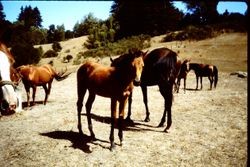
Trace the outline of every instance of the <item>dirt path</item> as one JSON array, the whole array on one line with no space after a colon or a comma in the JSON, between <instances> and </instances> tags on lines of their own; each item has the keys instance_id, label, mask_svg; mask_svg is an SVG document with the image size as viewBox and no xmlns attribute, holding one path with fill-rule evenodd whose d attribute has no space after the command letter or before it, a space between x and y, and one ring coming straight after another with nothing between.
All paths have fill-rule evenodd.
<instances>
[{"instance_id":1,"label":"dirt path","mask_svg":"<svg viewBox=\"0 0 250 167\"><path fill-rule=\"evenodd\" d=\"M136 123L132 126L126 126L124 133L124 143L123 147L117 146L115 152L110 152L109 147L109 138L110 126L109 122L110 106L110 100L102 97L97 97L92 108L94 131L98 140L90 143L87 122L84 109L82 117L83 131L86 136L82 137L78 136L77 124L76 105L76 77L74 72L65 80L60 82L54 81L51 94L47 105L38 104L29 110L25 109L22 113L9 116L4 116L0 118L1 135L0 142L0 166L89 166L192 166L246 166L247 154L247 79L238 78L237 76L230 76L229 73L219 73L219 80L217 90L208 91L208 79L204 79L203 91L194 91L195 85L195 80L193 72L189 74L187 82L187 90L185 95L182 88L179 94L174 94L173 111L173 123L169 133L163 133L164 128L156 128L162 116L164 102L158 90L158 87L150 87L148 91L149 97L149 108L151 112L151 122L147 123L143 122L145 114L145 110L142 100L142 94L140 88L134 88L132 120ZM43 89L38 89L36 98L38 102L42 101L44 97ZM115 142L119 143L117 132L115 129ZM24 101L26 99L25 94L23 94Z\"/></svg>"}]
</instances>

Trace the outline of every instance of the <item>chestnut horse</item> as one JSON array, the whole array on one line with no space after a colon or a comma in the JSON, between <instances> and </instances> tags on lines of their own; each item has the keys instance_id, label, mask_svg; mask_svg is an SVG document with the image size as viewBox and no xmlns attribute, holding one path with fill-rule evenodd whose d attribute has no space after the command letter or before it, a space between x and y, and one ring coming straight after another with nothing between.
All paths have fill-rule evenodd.
<instances>
[{"instance_id":1,"label":"chestnut horse","mask_svg":"<svg viewBox=\"0 0 250 167\"><path fill-rule=\"evenodd\" d=\"M119 102L119 116L118 123L119 131L118 135L120 140L120 145L122 145L123 135L122 129L122 125L124 114L124 108L127 102L128 97L132 91L133 87L133 81L139 83L140 81L141 73L144 65L143 60L144 53L140 51L133 52L130 50L129 54L122 55L122 61L118 58L114 60L110 68L94 62L88 61L80 66L77 72L77 88L78 98L77 102L78 120L78 125L79 133L83 135L81 124L81 112L83 104L83 100L86 92L88 89L89 95L86 104L86 109L88 124L88 128L90 132L92 139L96 140L95 139L95 135L92 128L91 115L91 109L96 95L111 98L111 120L110 143L111 143L110 150L112 151L114 147L114 125L116 118L116 114L117 102Z\"/></svg>"},{"instance_id":2,"label":"chestnut horse","mask_svg":"<svg viewBox=\"0 0 250 167\"><path fill-rule=\"evenodd\" d=\"M7 47L2 43L0 41L0 63L1 61L0 68L0 116L1 114L1 113L6 114L11 114L15 112L18 112L22 110L22 103L21 96L16 87L16 86L13 81L12 73L14 70L14 69L13 65L15 61L13 56L11 54Z\"/></svg>"},{"instance_id":3,"label":"chestnut horse","mask_svg":"<svg viewBox=\"0 0 250 167\"><path fill-rule=\"evenodd\" d=\"M145 65L142 73L141 80L141 84L140 84L143 95L143 100L145 105L146 111L146 117L144 121L146 122L150 121L149 114L150 116L150 114L147 103L148 103L147 94L147 86L151 86L158 85L160 90L161 95L164 97L165 103L165 107L161 121L158 127L162 127L164 125L166 117L166 113L168 114L167 117L167 126L164 131L167 131L170 127L172 123L171 109L172 105L173 95L173 86L175 82L177 76L178 76L181 65L181 60L180 62L179 58L176 53L171 50L167 48L163 47L164 48L158 48L153 50L145 56L144 57L144 63ZM132 94L131 92L129 99L128 114L126 120L131 121L131 110L132 98Z\"/></svg>"},{"instance_id":4,"label":"chestnut horse","mask_svg":"<svg viewBox=\"0 0 250 167\"><path fill-rule=\"evenodd\" d=\"M194 70L196 77L196 91L198 88L198 81L200 77L200 82L201 86L200 89L202 89L202 77L208 77L208 78L210 82L210 90L212 90L212 85L214 81L214 87L215 89L218 81L218 71L217 67L213 65L203 64L193 63L189 63L189 69L187 70L191 71L189 70Z\"/></svg>"},{"instance_id":5,"label":"chestnut horse","mask_svg":"<svg viewBox=\"0 0 250 167\"><path fill-rule=\"evenodd\" d=\"M181 64L181 66L179 74L177 78L176 88L176 92L179 93L180 83L182 78L184 81L184 94L186 91L186 81L187 75L189 71L188 72L189 66L189 64L190 60L186 60L188 59L184 60Z\"/></svg>"},{"instance_id":6,"label":"chestnut horse","mask_svg":"<svg viewBox=\"0 0 250 167\"><path fill-rule=\"evenodd\" d=\"M70 73L66 75L65 74L66 70L64 73L60 74L54 70L54 69L51 65L47 64L40 66L28 65L24 65L17 68L17 70L21 77L26 91L27 97L27 105L29 108L30 104L30 88L34 89L33 90L33 103L34 105L36 90L37 86L41 86L44 88L45 94L44 105L46 105L47 100L51 90L52 82L54 78L58 81L60 81L67 78ZM47 86L48 84L48 88Z\"/></svg>"}]
</instances>

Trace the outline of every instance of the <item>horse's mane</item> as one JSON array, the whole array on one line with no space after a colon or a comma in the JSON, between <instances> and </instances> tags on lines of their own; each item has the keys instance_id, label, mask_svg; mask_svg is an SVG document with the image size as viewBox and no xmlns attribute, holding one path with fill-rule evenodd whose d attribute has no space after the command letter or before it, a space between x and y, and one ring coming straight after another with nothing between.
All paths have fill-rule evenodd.
<instances>
[{"instance_id":1,"label":"horse's mane","mask_svg":"<svg viewBox=\"0 0 250 167\"><path fill-rule=\"evenodd\" d=\"M8 58L10 63L11 63L12 66L15 62L14 58L5 44L0 41L0 51L4 52L6 54Z\"/></svg>"},{"instance_id":2,"label":"horse's mane","mask_svg":"<svg viewBox=\"0 0 250 167\"><path fill-rule=\"evenodd\" d=\"M143 53L143 52L137 49L136 49L133 48L129 50L129 53L126 53L120 56L112 61L111 66L116 67L123 66L121 65L126 65L126 63L130 63L134 58L140 57Z\"/></svg>"}]
</instances>

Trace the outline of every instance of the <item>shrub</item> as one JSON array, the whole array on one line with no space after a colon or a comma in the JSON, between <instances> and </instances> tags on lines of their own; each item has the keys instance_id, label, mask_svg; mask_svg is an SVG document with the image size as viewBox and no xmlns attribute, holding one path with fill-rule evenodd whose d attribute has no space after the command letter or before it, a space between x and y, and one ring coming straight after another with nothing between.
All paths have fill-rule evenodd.
<instances>
[{"instance_id":1,"label":"shrub","mask_svg":"<svg viewBox=\"0 0 250 167\"><path fill-rule=\"evenodd\" d=\"M53 50L47 50L49 51L45 52L43 56L44 58L55 57L59 54Z\"/></svg>"},{"instance_id":2,"label":"shrub","mask_svg":"<svg viewBox=\"0 0 250 167\"><path fill-rule=\"evenodd\" d=\"M73 56L72 55L68 55L64 57L63 58L63 62L67 63L70 62L71 59L73 59Z\"/></svg>"},{"instance_id":3,"label":"shrub","mask_svg":"<svg viewBox=\"0 0 250 167\"><path fill-rule=\"evenodd\" d=\"M32 46L32 45L25 43L20 43L12 46L11 52L14 56L16 62L15 63L15 67L22 66L20 65L33 64L37 64L40 60L42 56L43 51L41 47L37 48L37 49Z\"/></svg>"},{"instance_id":4,"label":"shrub","mask_svg":"<svg viewBox=\"0 0 250 167\"><path fill-rule=\"evenodd\" d=\"M62 48L59 42L54 42L52 45L52 49L56 52L60 52L62 49Z\"/></svg>"}]
</instances>

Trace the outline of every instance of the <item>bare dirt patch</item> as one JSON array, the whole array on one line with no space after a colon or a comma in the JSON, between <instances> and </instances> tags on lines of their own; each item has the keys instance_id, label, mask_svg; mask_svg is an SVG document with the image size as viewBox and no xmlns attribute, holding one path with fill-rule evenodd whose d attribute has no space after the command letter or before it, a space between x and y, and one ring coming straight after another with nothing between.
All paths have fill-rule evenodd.
<instances>
[{"instance_id":1,"label":"bare dirt patch","mask_svg":"<svg viewBox=\"0 0 250 167\"><path fill-rule=\"evenodd\" d=\"M186 94L181 88L179 94L174 94L173 111L173 124L168 133L163 132L164 128L157 128L163 112L164 106L164 102L156 86L148 88L149 100L149 109L151 112L151 121L148 123L143 122L145 115L145 111L140 88L136 87L133 94L132 117L134 124L124 128L124 143L123 147L117 146L115 151L110 152L109 147L109 138L110 126L109 122L110 114L110 99L97 96L92 109L92 116L94 131L98 140L93 142L90 141L87 126L87 121L84 108L82 114L82 121L84 136L80 137L77 130L76 93L76 74L72 73L67 79L59 82L54 81L52 85L52 90L46 106L40 103L44 98L44 93L43 89L38 89L36 97L37 104L29 109L25 108L23 112L9 116L2 116L0 119L1 135L0 142L0 166L129 166L233 166L247 166L247 78L239 78L235 75L230 75L230 71L235 71L240 70L237 66L231 67L236 61L226 57L224 63L219 64L219 80L216 90L208 90L209 84L207 77L203 79L203 90L195 91L195 77L192 72L188 74ZM204 43L191 43L181 47L180 56L185 57L193 55L194 60L207 62L207 57L199 56L200 53L206 53L209 55L217 55L218 50L208 49L213 45L207 42L208 47ZM240 51L238 59L247 59L246 50L246 40L241 49L244 55ZM118 132L116 128L115 133L115 142L119 145ZM158 45L171 46L175 50L174 44L167 43ZM23 91L23 98L26 102L26 97L24 89L21 84L20 87ZM108 59L104 59L100 62L108 64ZM208 58L212 62L217 62L217 59ZM190 54L195 50L200 51L196 54ZM241 65L247 67L246 62ZM240 34L240 39L245 35ZM222 46L217 43L219 49ZM227 55L232 53L222 53ZM226 66L230 66L230 70ZM188 49L190 46L190 53Z\"/></svg>"}]
</instances>

